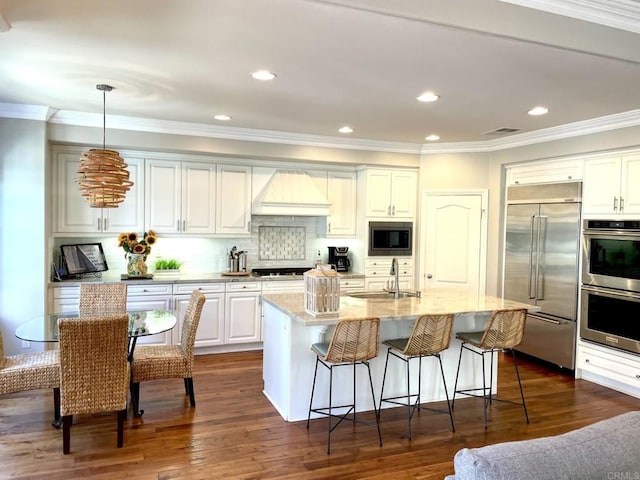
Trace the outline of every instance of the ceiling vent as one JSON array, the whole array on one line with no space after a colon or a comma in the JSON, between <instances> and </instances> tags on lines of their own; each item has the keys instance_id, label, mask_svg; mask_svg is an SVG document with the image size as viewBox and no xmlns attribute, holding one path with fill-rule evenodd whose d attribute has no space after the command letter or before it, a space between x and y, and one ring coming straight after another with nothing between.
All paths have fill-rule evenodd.
<instances>
[{"instance_id":1,"label":"ceiling vent","mask_svg":"<svg viewBox=\"0 0 640 480\"><path fill-rule=\"evenodd\" d=\"M506 135L512 133L518 132L520 129L516 128L503 127L495 130L483 133L483 135L494 135L492 136Z\"/></svg>"}]
</instances>

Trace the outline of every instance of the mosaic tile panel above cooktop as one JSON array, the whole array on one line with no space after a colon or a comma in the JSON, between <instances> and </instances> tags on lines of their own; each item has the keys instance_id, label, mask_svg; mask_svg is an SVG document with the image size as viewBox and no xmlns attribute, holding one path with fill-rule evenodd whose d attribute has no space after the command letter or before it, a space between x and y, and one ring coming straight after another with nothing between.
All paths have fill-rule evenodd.
<instances>
[{"instance_id":1,"label":"mosaic tile panel above cooktop","mask_svg":"<svg viewBox=\"0 0 640 480\"><path fill-rule=\"evenodd\" d=\"M292 227L284 226L260 226L258 239L259 241L259 260L305 260L305 250L306 232L305 227L296 226Z\"/></svg>"}]
</instances>

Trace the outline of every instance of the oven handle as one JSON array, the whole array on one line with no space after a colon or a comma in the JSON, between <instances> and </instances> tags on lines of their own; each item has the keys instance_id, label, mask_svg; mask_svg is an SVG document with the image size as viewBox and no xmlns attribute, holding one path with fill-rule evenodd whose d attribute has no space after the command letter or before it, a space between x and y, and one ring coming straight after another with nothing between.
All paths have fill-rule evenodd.
<instances>
[{"instance_id":1,"label":"oven handle","mask_svg":"<svg viewBox=\"0 0 640 480\"><path fill-rule=\"evenodd\" d=\"M615 290L608 288L599 287L588 285L582 285L581 289L585 292L615 298L626 298L634 300L640 301L640 293L636 292L627 291L621 290Z\"/></svg>"}]
</instances>

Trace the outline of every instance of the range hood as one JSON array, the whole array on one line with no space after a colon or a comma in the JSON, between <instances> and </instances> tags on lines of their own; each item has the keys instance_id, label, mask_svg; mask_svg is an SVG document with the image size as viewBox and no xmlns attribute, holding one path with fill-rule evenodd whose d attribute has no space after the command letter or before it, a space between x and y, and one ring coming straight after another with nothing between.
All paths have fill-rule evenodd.
<instances>
[{"instance_id":1,"label":"range hood","mask_svg":"<svg viewBox=\"0 0 640 480\"><path fill-rule=\"evenodd\" d=\"M306 172L300 171L277 170L269 180L266 185L256 198L252 207L252 214L259 215L313 216L328 216L330 205L325 195Z\"/></svg>"}]
</instances>

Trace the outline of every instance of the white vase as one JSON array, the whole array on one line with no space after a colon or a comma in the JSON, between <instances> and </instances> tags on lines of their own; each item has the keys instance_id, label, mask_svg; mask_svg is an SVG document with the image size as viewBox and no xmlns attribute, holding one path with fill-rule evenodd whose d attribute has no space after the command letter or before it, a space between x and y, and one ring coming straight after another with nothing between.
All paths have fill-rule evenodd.
<instances>
[{"instance_id":1,"label":"white vase","mask_svg":"<svg viewBox=\"0 0 640 480\"><path fill-rule=\"evenodd\" d=\"M147 275L147 266L143 254L129 254L128 257L127 272L130 277L139 277Z\"/></svg>"}]
</instances>

